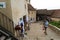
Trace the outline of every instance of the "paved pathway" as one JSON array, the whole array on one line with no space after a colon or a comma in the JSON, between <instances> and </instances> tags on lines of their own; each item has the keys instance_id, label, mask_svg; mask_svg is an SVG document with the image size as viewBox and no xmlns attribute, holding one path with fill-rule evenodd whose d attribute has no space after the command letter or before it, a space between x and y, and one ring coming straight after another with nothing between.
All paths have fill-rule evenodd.
<instances>
[{"instance_id":1,"label":"paved pathway","mask_svg":"<svg viewBox=\"0 0 60 40\"><path fill-rule=\"evenodd\" d=\"M50 40L52 38L55 40L60 40L60 36L58 35L53 31L52 31L49 27L47 31L48 33L47 34L49 35L45 35L44 32L43 28L41 27L43 26L42 23L43 22L40 22L36 23L32 23L30 26L31 30L30 28L30 31L27 32L27 36L26 39L23 40Z\"/></svg>"}]
</instances>

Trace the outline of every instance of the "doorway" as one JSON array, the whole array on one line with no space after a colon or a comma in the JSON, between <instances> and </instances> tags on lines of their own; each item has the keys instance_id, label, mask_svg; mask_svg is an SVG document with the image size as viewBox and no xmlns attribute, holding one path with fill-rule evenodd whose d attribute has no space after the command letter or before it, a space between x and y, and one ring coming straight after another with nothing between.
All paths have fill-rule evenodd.
<instances>
[{"instance_id":1,"label":"doorway","mask_svg":"<svg viewBox=\"0 0 60 40\"><path fill-rule=\"evenodd\" d=\"M25 24L26 21L26 16L27 15L23 16L23 20Z\"/></svg>"},{"instance_id":2,"label":"doorway","mask_svg":"<svg viewBox=\"0 0 60 40\"><path fill-rule=\"evenodd\" d=\"M27 24L26 20L26 16L27 15L23 16L24 25L25 31L26 29L26 24Z\"/></svg>"}]
</instances>

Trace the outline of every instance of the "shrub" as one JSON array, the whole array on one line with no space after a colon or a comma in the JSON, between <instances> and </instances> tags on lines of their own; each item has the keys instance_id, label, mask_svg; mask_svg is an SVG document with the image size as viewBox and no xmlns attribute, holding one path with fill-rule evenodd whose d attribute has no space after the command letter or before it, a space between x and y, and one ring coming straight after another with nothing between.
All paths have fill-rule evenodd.
<instances>
[{"instance_id":1,"label":"shrub","mask_svg":"<svg viewBox=\"0 0 60 40\"><path fill-rule=\"evenodd\" d=\"M51 21L50 24L51 24L59 28L60 28L60 21Z\"/></svg>"}]
</instances>

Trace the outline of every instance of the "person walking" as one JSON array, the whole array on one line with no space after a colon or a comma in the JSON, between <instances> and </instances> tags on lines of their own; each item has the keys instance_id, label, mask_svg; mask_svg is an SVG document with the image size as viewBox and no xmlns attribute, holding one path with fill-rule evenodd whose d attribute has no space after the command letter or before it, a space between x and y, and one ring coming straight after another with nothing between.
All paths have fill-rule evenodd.
<instances>
[{"instance_id":1,"label":"person walking","mask_svg":"<svg viewBox=\"0 0 60 40\"><path fill-rule=\"evenodd\" d=\"M47 36L47 30L49 23L47 19L44 19L44 25L43 23L44 27L44 32Z\"/></svg>"}]
</instances>

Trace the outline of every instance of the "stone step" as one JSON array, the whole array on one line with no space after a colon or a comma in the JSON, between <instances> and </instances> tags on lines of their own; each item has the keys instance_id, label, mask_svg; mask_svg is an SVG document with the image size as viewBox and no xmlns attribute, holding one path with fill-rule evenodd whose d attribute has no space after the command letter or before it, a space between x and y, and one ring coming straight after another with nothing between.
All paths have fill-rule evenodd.
<instances>
[{"instance_id":1,"label":"stone step","mask_svg":"<svg viewBox=\"0 0 60 40\"><path fill-rule=\"evenodd\" d=\"M6 36L2 35L1 37L0 35L0 40L11 40L11 38L7 38Z\"/></svg>"},{"instance_id":2,"label":"stone step","mask_svg":"<svg viewBox=\"0 0 60 40\"><path fill-rule=\"evenodd\" d=\"M31 37L30 37L27 36L23 37L23 40L39 40L39 38ZM22 37L18 37L17 36L18 40L22 40L22 38Z\"/></svg>"},{"instance_id":3,"label":"stone step","mask_svg":"<svg viewBox=\"0 0 60 40\"><path fill-rule=\"evenodd\" d=\"M11 38L7 38L6 40L13 40Z\"/></svg>"},{"instance_id":4,"label":"stone step","mask_svg":"<svg viewBox=\"0 0 60 40\"><path fill-rule=\"evenodd\" d=\"M1 36L0 39L0 40L4 40L6 37L5 36Z\"/></svg>"}]
</instances>

